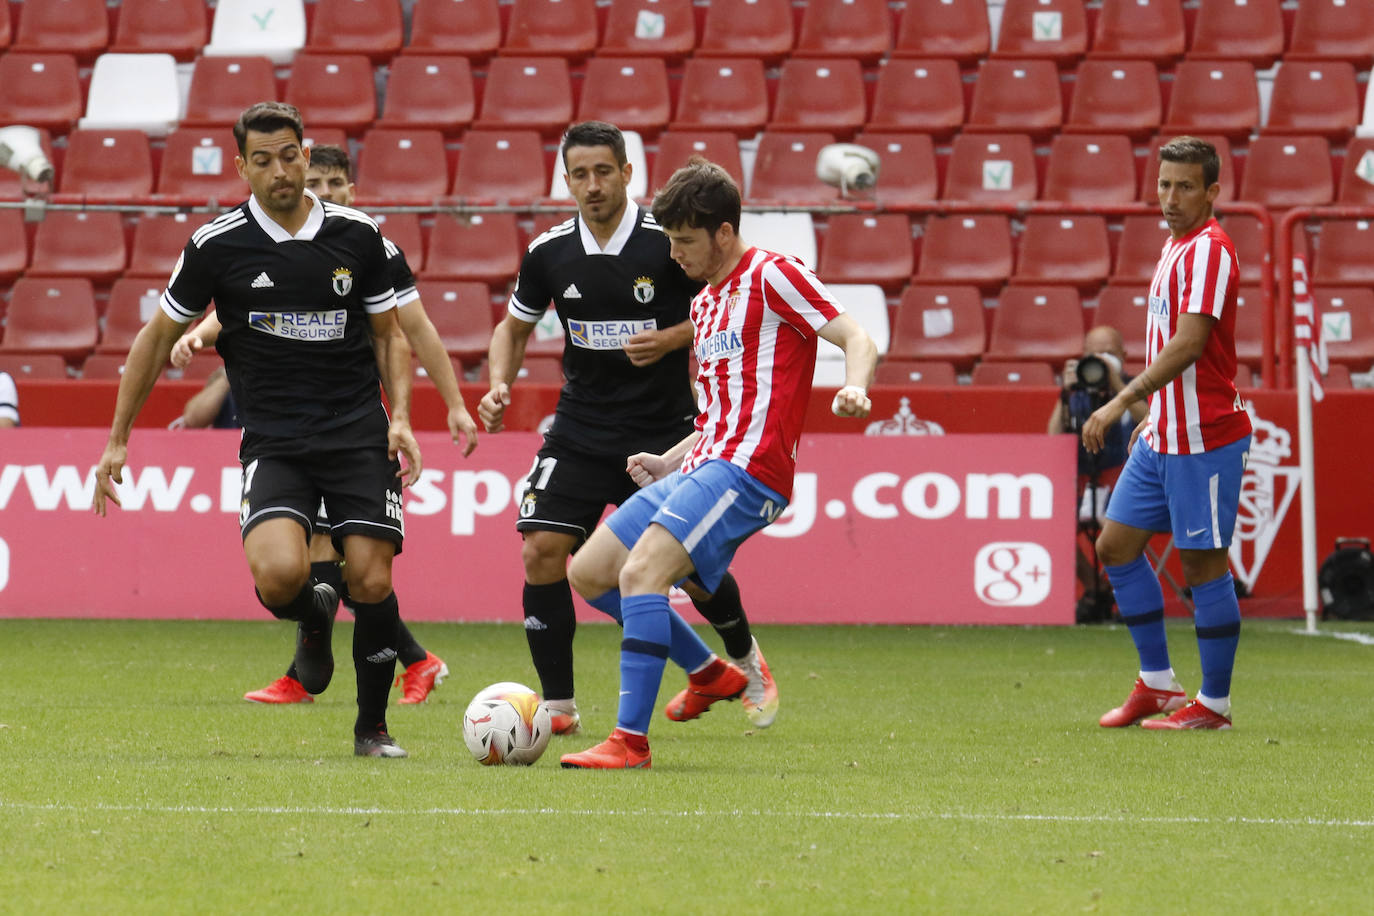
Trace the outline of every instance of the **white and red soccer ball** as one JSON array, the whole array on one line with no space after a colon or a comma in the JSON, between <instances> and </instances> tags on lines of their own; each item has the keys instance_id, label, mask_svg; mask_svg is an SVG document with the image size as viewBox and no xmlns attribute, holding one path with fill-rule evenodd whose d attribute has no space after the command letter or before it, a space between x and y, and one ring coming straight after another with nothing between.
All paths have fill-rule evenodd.
<instances>
[{"instance_id":1,"label":"white and red soccer ball","mask_svg":"<svg viewBox=\"0 0 1374 916\"><path fill-rule=\"evenodd\" d=\"M513 682L500 682L484 689L475 696L465 711L462 725L464 741L476 760L483 765L529 765L535 762L547 747L552 731L549 711L536 692L524 685Z\"/></svg>"}]
</instances>

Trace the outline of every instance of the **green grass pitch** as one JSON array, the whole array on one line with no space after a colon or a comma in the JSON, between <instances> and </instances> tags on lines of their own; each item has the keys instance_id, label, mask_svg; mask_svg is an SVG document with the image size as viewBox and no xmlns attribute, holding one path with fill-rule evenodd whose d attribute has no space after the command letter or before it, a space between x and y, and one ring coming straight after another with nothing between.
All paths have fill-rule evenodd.
<instances>
[{"instance_id":1,"label":"green grass pitch","mask_svg":"<svg viewBox=\"0 0 1374 916\"><path fill-rule=\"evenodd\" d=\"M416 624L416 635L454 671L424 707L392 707L390 729L412 756L402 761L352 757L353 683L347 650L352 626L338 626L336 683L313 705L263 708L240 698L279 675L289 657L292 630L282 623L4 621L0 635L0 911L35 913L788 913L1350 913L1367 911L1374 887L1369 865L1374 838L1374 645L1300 634L1296 621L1246 622L1233 691L1236 728L1227 734L1101 730L1095 719L1129 690L1136 658L1123 628L759 627L759 635L781 688L782 710L773 728L752 732L738 704L723 704L691 724L654 718L650 772L562 771L557 757L601 740L614 724L618 630L584 625L576 638L583 735L556 739L533 768L481 768L461 743L460 719L470 695L495 680L535 681L518 625ZM1200 680L1190 626L1170 624L1175 667L1191 692ZM681 673L668 670L658 708L681 686ZM1361 636L1370 628L1323 626Z\"/></svg>"}]
</instances>

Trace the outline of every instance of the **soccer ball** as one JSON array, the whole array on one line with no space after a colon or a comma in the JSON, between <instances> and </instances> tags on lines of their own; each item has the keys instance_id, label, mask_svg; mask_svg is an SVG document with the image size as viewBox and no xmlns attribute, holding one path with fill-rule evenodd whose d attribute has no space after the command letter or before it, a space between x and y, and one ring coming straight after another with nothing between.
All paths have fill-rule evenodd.
<instances>
[{"instance_id":1,"label":"soccer ball","mask_svg":"<svg viewBox=\"0 0 1374 916\"><path fill-rule=\"evenodd\" d=\"M513 682L500 682L483 689L471 701L464 715L462 728L464 741L476 760L483 765L530 765L539 758L547 746L552 732L549 711L537 694L527 686Z\"/></svg>"}]
</instances>

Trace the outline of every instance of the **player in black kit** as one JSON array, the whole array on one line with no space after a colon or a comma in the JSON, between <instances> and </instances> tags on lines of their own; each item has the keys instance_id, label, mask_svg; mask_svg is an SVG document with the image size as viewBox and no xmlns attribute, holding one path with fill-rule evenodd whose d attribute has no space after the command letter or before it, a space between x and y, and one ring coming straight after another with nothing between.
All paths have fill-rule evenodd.
<instances>
[{"instance_id":1,"label":"player in black kit","mask_svg":"<svg viewBox=\"0 0 1374 916\"><path fill-rule=\"evenodd\" d=\"M218 341L244 431L240 447L243 476L240 522L246 556L260 602L277 617L298 622L296 666L301 682L312 694L326 689L334 668L330 641L335 589L311 579L308 544L317 508L323 498L340 551L356 617L353 648L358 702L354 749L357 756L406 757L386 730L386 707L396 660L397 601L391 583L391 564L403 541L402 487L418 479L422 458L409 424L410 351L398 325L386 250L375 222L356 210L320 201L304 187L310 152L302 147L303 125L295 107L267 101L244 110L233 130L240 151L235 164L253 192L249 200L196 230L182 253L157 312L135 338L120 386L109 440L97 466L93 511L104 516L107 501L120 502L112 483L121 482L130 429L185 325L202 315L213 299L223 328ZM379 380L393 407L389 417L380 399Z\"/></svg>"},{"instance_id":2,"label":"player in black kit","mask_svg":"<svg viewBox=\"0 0 1374 916\"><path fill-rule=\"evenodd\" d=\"M579 215L536 237L524 257L507 315L495 330L489 352L490 389L477 410L488 432L499 432L529 335L551 304L564 328L563 386L553 422L527 480L516 526L523 536L525 630L555 733L574 734L581 724L575 701L572 649L576 618L566 571L568 556L593 532L607 505L619 505L638 488L625 469L630 454L665 450L692 431L696 410L687 359L692 336L687 307L700 284L690 281L669 255L668 241L649 213L627 198L630 170L622 133L613 125L593 121L571 126L562 143L562 160ZM735 665L715 657L689 675L689 685L667 705L667 716L678 721L695 718L714 701L741 697L750 720L758 727L770 726L777 712L777 690L741 606L737 583L728 574L713 596L685 585L700 613L718 630Z\"/></svg>"}]
</instances>

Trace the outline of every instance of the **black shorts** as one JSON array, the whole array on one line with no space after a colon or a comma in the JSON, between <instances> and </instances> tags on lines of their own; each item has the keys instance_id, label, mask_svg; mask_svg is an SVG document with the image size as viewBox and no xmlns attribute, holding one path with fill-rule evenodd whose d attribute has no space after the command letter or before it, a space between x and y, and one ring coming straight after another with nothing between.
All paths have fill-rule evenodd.
<instances>
[{"instance_id":1,"label":"black shorts","mask_svg":"<svg viewBox=\"0 0 1374 916\"><path fill-rule=\"evenodd\" d=\"M344 536L359 535L392 542L400 555L404 534L402 483L396 474L400 467L399 461L389 458L385 448L367 447L291 456L271 455L253 459L244 465L240 523L243 538L261 521L283 517L297 521L309 537L323 511L327 511L329 531L336 549L341 553Z\"/></svg>"},{"instance_id":2,"label":"black shorts","mask_svg":"<svg viewBox=\"0 0 1374 916\"><path fill-rule=\"evenodd\" d=\"M520 501L516 527L518 531L547 530L575 535L580 545L595 528L609 505L619 505L639 489L626 472L626 457L588 455L570 450L551 439L546 439L525 482L526 489Z\"/></svg>"}]
</instances>

